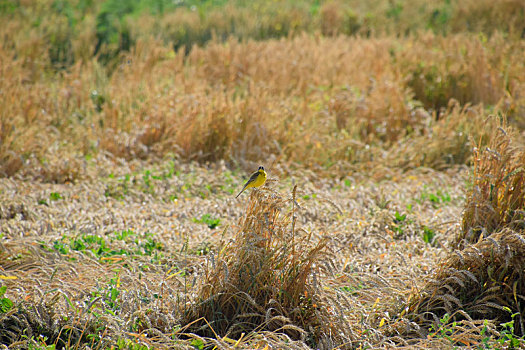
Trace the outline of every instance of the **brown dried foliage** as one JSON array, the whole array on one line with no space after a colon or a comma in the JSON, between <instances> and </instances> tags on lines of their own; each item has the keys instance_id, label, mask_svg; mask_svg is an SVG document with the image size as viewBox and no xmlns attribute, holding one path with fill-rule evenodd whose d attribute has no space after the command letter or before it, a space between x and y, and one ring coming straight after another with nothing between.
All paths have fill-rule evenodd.
<instances>
[{"instance_id":1,"label":"brown dried foliage","mask_svg":"<svg viewBox=\"0 0 525 350\"><path fill-rule=\"evenodd\" d=\"M405 169L411 169L423 166L439 170L444 170L455 164L471 164L471 140L475 139L482 145L487 143L496 124L494 118L486 118L482 105L473 106L469 104L462 106L457 100L451 99L446 109L442 110L441 117L437 118L435 112L431 117L423 108L412 112L421 116L417 117L428 122L421 135L410 135L397 144L392 152L388 154L388 164Z\"/></svg>"},{"instance_id":2,"label":"brown dried foliage","mask_svg":"<svg viewBox=\"0 0 525 350\"><path fill-rule=\"evenodd\" d=\"M473 183L468 195L464 213L461 233L457 237L456 244L459 248L463 247L465 242L470 243L475 243L483 236L487 236L506 227L519 230L525 228L524 222L525 208L525 150L516 145L514 131L504 125L493 129L492 136L488 146L483 147L481 141L474 150L473 165Z\"/></svg>"},{"instance_id":3,"label":"brown dried foliage","mask_svg":"<svg viewBox=\"0 0 525 350\"><path fill-rule=\"evenodd\" d=\"M176 52L159 41L140 39L112 72L93 59L79 62L58 73L45 73L36 54L23 62L10 49L2 48L0 89L4 92L0 104L0 165L3 176L11 176L30 164L26 161L33 158L43 163L50 154L65 158L108 152L117 158L155 158L174 153L185 159L204 161L224 160L244 166L261 160L261 154L273 154L280 159L307 165L321 164L329 168L335 164L383 159L377 155L389 153L392 165L404 163L400 149L406 148L419 137L430 153L453 147L451 161L432 159L412 163L440 168L467 161L469 154L463 138L456 135L476 128L477 120L487 114L480 105L499 103L494 109L509 113L509 120L519 126L523 119L523 63L518 59L525 52L522 43L504 41L499 35L486 40L466 35L451 36L445 39L427 33L422 37L369 39L341 37L326 38L303 35L281 41L211 43L205 48L194 47L187 57L182 49ZM447 107L450 99L456 99L463 105L469 102L481 103L470 108L480 115L474 119L463 113L453 123L433 124L431 118L448 119L447 114L459 112ZM76 174L57 174L56 182L77 178Z\"/></svg>"},{"instance_id":4,"label":"brown dried foliage","mask_svg":"<svg viewBox=\"0 0 525 350\"><path fill-rule=\"evenodd\" d=\"M416 332L421 336L426 336L431 325L440 325L439 319L447 313L451 316L450 321L463 321L464 328L477 329L468 340L457 336L464 344L467 340L472 344L481 341L480 333L484 325L478 321L488 320L492 325L499 325L512 320L512 314L518 313L514 326L516 336L525 334L525 321L522 316L525 312L522 302L525 297L525 280L522 273L525 267L525 237L522 231L515 231L509 228L505 228L476 243L462 250L451 253L431 279L422 290L415 293L409 298L407 317L421 327L411 328L411 332Z\"/></svg>"},{"instance_id":5,"label":"brown dried foliage","mask_svg":"<svg viewBox=\"0 0 525 350\"><path fill-rule=\"evenodd\" d=\"M451 337L454 342L470 345L480 344L487 325L494 336L499 337L498 328L502 323L514 321L514 334L521 336L525 334L525 322L522 317L524 310L521 302L525 297L525 281L523 274L525 267L525 240L523 220L525 198L524 177L525 153L522 148L516 146L515 132L504 123L488 120L484 126L493 125L491 137L487 147L479 147L474 150L473 171L473 185L469 191L463 214L462 228L454 239L453 246L458 249L449 255L422 289L411 294L400 315L408 317L408 323L398 322L409 326L403 330L398 327L396 332L426 337L430 326L442 327L440 319L446 314L451 316L450 321L460 322ZM456 327L451 325L445 327Z\"/></svg>"},{"instance_id":6,"label":"brown dried foliage","mask_svg":"<svg viewBox=\"0 0 525 350\"><path fill-rule=\"evenodd\" d=\"M289 209L295 201L295 190L291 200L268 188L263 189L252 192L246 213L241 220L239 230L233 241L222 248L216 258L212 258L207 268L195 303L188 311L183 322L188 332L214 338L227 336L236 339L252 332L262 332L267 331L285 334L292 339L306 341L312 344L326 343L327 339L339 344L351 340L346 327L336 326L333 320L334 316L327 312L320 297L319 286L312 281L313 274L319 276L319 263L326 254L326 239L322 238L316 242L312 240L311 234L295 229L295 212Z\"/></svg>"}]
</instances>

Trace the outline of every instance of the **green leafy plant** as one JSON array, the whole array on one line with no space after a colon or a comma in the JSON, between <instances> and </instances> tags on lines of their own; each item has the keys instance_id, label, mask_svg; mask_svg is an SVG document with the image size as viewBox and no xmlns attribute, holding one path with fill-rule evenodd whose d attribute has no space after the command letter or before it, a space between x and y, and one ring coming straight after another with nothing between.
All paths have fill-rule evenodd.
<instances>
[{"instance_id":1,"label":"green leafy plant","mask_svg":"<svg viewBox=\"0 0 525 350\"><path fill-rule=\"evenodd\" d=\"M140 344L139 344L130 339L127 339L121 338L117 340L117 349L120 350L147 350L150 348L144 345Z\"/></svg>"},{"instance_id":2,"label":"green leafy plant","mask_svg":"<svg viewBox=\"0 0 525 350\"><path fill-rule=\"evenodd\" d=\"M143 192L153 194L155 193L154 189L154 185L152 181L153 180L165 180L169 178L173 175L173 169L170 168L167 173L161 173L161 175L156 175L150 170L145 170L142 176L142 180L141 189Z\"/></svg>"},{"instance_id":3,"label":"green leafy plant","mask_svg":"<svg viewBox=\"0 0 525 350\"><path fill-rule=\"evenodd\" d=\"M118 272L116 272L115 276L111 278L107 285L103 287L97 287L97 289L91 293L91 299L85 303L88 305L94 304L97 300L100 300L104 306L102 312L110 314L114 316L120 309L120 302L119 298L120 292L120 276Z\"/></svg>"},{"instance_id":4,"label":"green leafy plant","mask_svg":"<svg viewBox=\"0 0 525 350\"><path fill-rule=\"evenodd\" d=\"M159 262L162 257L163 244L155 239L154 234L147 232L143 234L138 234L131 230L124 230L115 233L111 236L105 238L98 235L90 235L84 234L74 238L68 237L64 237L59 240L54 241L52 249L47 247L46 242L40 242L41 247L47 250L54 250L64 255L68 255L70 261L75 260L75 257L69 256L71 251L85 252L89 251L101 260L108 257L121 255L125 255L132 259L138 256L150 256L152 262ZM127 243L126 248L116 248L114 242L121 241ZM104 260L110 262L112 260Z\"/></svg>"},{"instance_id":5,"label":"green leafy plant","mask_svg":"<svg viewBox=\"0 0 525 350\"><path fill-rule=\"evenodd\" d=\"M5 313L9 311L13 306L14 305L13 301L8 298L7 298L4 296L6 291L7 291L7 286L4 286L0 287L0 313Z\"/></svg>"},{"instance_id":6,"label":"green leafy plant","mask_svg":"<svg viewBox=\"0 0 525 350\"><path fill-rule=\"evenodd\" d=\"M62 196L60 193L56 192L51 192L49 197L51 201L56 201L64 198Z\"/></svg>"},{"instance_id":7,"label":"green leafy plant","mask_svg":"<svg viewBox=\"0 0 525 350\"><path fill-rule=\"evenodd\" d=\"M451 201L451 197L449 193L441 190L438 190L434 193L427 191L426 185L425 187L419 198L415 200L420 204L426 201L430 201L431 202L433 207L437 207L441 204L449 203Z\"/></svg>"},{"instance_id":8,"label":"green leafy plant","mask_svg":"<svg viewBox=\"0 0 525 350\"><path fill-rule=\"evenodd\" d=\"M94 235L83 235L78 238L73 240L70 244L71 249L77 251L81 251L90 250L93 254L99 258L117 255L122 255L127 253L127 251L123 249L115 250L110 248L104 238L100 236Z\"/></svg>"},{"instance_id":9,"label":"green leafy plant","mask_svg":"<svg viewBox=\"0 0 525 350\"><path fill-rule=\"evenodd\" d=\"M25 333L20 337L26 341L26 345L28 350L55 350L57 345L53 344L48 344L47 345L48 337L41 335L37 337L33 336L28 337Z\"/></svg>"},{"instance_id":10,"label":"green leafy plant","mask_svg":"<svg viewBox=\"0 0 525 350\"><path fill-rule=\"evenodd\" d=\"M213 193L211 185L207 184L206 183L200 191L199 190L199 195L202 199L206 199L207 198Z\"/></svg>"},{"instance_id":11,"label":"green leafy plant","mask_svg":"<svg viewBox=\"0 0 525 350\"><path fill-rule=\"evenodd\" d=\"M60 253L64 255L67 255L69 252L69 245L65 243L61 240L58 240L53 242L53 248Z\"/></svg>"},{"instance_id":12,"label":"green leafy plant","mask_svg":"<svg viewBox=\"0 0 525 350\"><path fill-rule=\"evenodd\" d=\"M352 285L344 286L340 288L341 290L352 295L357 295L359 290L365 288L365 285L361 284L363 283L359 283L356 285Z\"/></svg>"},{"instance_id":13,"label":"green leafy plant","mask_svg":"<svg viewBox=\"0 0 525 350\"><path fill-rule=\"evenodd\" d=\"M439 324L433 324L429 330L431 332L430 337L434 337L441 338L449 340L453 344L456 342L451 338L454 333L454 329L458 323L455 322L449 323L451 317L447 312L443 317L439 319Z\"/></svg>"},{"instance_id":14,"label":"green leafy plant","mask_svg":"<svg viewBox=\"0 0 525 350\"><path fill-rule=\"evenodd\" d=\"M480 335L482 339L481 340L482 345L478 346L478 349L490 349L490 345L489 343L491 339L491 337L487 334L488 328L488 320L485 320L483 326L482 331L481 329Z\"/></svg>"},{"instance_id":15,"label":"green leafy plant","mask_svg":"<svg viewBox=\"0 0 525 350\"><path fill-rule=\"evenodd\" d=\"M150 170L146 170L144 173L144 175L142 177L144 185L144 188L145 192L150 192L152 188L151 179L152 175Z\"/></svg>"},{"instance_id":16,"label":"green leafy plant","mask_svg":"<svg viewBox=\"0 0 525 350\"><path fill-rule=\"evenodd\" d=\"M209 214L203 214L200 219L194 218L193 221L197 223L203 223L207 225L210 229L213 229L220 225L221 220L220 218L216 218L213 216Z\"/></svg>"},{"instance_id":17,"label":"green leafy plant","mask_svg":"<svg viewBox=\"0 0 525 350\"><path fill-rule=\"evenodd\" d=\"M136 242L138 244L140 249L142 249L143 253L148 256L157 255L157 251L162 250L163 248L163 244L157 241L153 238L153 234L149 233L146 233L144 237L146 239L142 240L135 240L135 244Z\"/></svg>"},{"instance_id":18,"label":"green leafy plant","mask_svg":"<svg viewBox=\"0 0 525 350\"><path fill-rule=\"evenodd\" d=\"M499 344L508 349L514 349L520 347L521 342L519 338L516 337L514 333L514 326L515 318L521 314L519 313L512 313L511 309L507 307L503 307L503 309L511 314L511 321L499 324L502 328L501 335L498 341Z\"/></svg>"},{"instance_id":19,"label":"green leafy plant","mask_svg":"<svg viewBox=\"0 0 525 350\"><path fill-rule=\"evenodd\" d=\"M397 233L396 234L394 238L399 238L403 236L404 234L404 229L409 222L409 220L407 220L407 214L402 214L397 211L396 211L394 215L393 225L392 226L392 230Z\"/></svg>"},{"instance_id":20,"label":"green leafy plant","mask_svg":"<svg viewBox=\"0 0 525 350\"><path fill-rule=\"evenodd\" d=\"M401 223L405 221L407 216L407 214L400 214L397 210L394 215L394 222L397 223Z\"/></svg>"},{"instance_id":21,"label":"green leafy plant","mask_svg":"<svg viewBox=\"0 0 525 350\"><path fill-rule=\"evenodd\" d=\"M434 240L435 234L434 230L430 228L427 226L423 226L423 233L422 237L424 241L425 242L431 245Z\"/></svg>"},{"instance_id":22,"label":"green leafy plant","mask_svg":"<svg viewBox=\"0 0 525 350\"><path fill-rule=\"evenodd\" d=\"M135 236L136 235L134 231L132 230L122 230L124 231L120 231L114 232L115 238L117 240L124 241L129 237Z\"/></svg>"},{"instance_id":23,"label":"green leafy plant","mask_svg":"<svg viewBox=\"0 0 525 350\"><path fill-rule=\"evenodd\" d=\"M203 340L196 338L198 339L194 339L191 341L191 345L196 349L200 350L204 349L204 344Z\"/></svg>"}]
</instances>

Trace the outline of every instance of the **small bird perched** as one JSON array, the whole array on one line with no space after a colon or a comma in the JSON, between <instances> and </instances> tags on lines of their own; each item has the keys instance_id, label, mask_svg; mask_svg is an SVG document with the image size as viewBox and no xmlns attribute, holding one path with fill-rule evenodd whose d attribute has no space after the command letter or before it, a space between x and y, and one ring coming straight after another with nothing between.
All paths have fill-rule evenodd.
<instances>
[{"instance_id":1,"label":"small bird perched","mask_svg":"<svg viewBox=\"0 0 525 350\"><path fill-rule=\"evenodd\" d=\"M236 197L237 198L246 188L253 187L257 187L261 186L265 183L267 175L265 171L263 166L260 166L257 171L252 174L249 179L245 184L243 188Z\"/></svg>"}]
</instances>

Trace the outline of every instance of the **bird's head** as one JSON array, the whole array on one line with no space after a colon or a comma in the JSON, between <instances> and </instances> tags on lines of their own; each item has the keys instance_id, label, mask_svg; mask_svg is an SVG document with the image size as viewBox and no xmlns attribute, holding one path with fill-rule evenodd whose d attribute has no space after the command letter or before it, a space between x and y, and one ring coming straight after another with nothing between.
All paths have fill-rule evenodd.
<instances>
[{"instance_id":1,"label":"bird's head","mask_svg":"<svg viewBox=\"0 0 525 350\"><path fill-rule=\"evenodd\" d=\"M261 165L258 169L259 172L264 172L264 167L262 166Z\"/></svg>"}]
</instances>

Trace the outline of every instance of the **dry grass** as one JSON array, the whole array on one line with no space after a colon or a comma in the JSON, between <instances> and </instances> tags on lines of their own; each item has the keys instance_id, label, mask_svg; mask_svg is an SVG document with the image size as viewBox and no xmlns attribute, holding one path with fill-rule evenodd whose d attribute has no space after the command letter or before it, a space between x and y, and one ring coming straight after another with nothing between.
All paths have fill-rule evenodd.
<instances>
[{"instance_id":1,"label":"dry grass","mask_svg":"<svg viewBox=\"0 0 525 350\"><path fill-rule=\"evenodd\" d=\"M283 161L310 165L319 164L328 169L337 164L349 164L376 160L388 154L389 166L407 163L399 150L409 149L414 142L428 144L428 158L409 162L418 165L441 167L468 162L470 152L465 148L466 134L471 132L476 138L484 132L477 125L492 110L507 113L513 125L521 125L523 118L523 63L516 58L523 55L523 45L495 36L487 41L467 35L442 38L427 33L421 40L416 37L401 39L324 38L302 35L289 40L241 43L231 40L224 44L213 43L204 48L194 48L187 57L181 50L176 53L156 40L138 41L113 72L93 60L80 62L59 73L48 75L36 62L17 60L11 50L3 49L1 88L5 97L0 103L0 122L3 142L0 151L2 175L12 175L37 162L44 164L55 155L74 166L61 165L55 177L50 174L42 176L49 181L68 181L76 179L79 159L107 152L118 158L135 159L155 158L173 154L188 160L211 161L222 160L245 167L261 161L261 154L271 154ZM448 106L450 98L462 103L479 103L468 108ZM475 118L462 118L467 114Z\"/></svg>"},{"instance_id":2,"label":"dry grass","mask_svg":"<svg viewBox=\"0 0 525 350\"><path fill-rule=\"evenodd\" d=\"M378 184L365 173L346 178L352 187L337 179L330 180L306 169L297 172L283 164L276 164L269 172L287 174L300 182L296 197L294 239L291 238L291 200L275 192L289 192L289 178L270 183L270 187L253 194L250 200L234 200L232 195L244 178L243 174L232 174L217 163L207 169L194 164L154 164L127 162L117 168L109 160L97 159L102 168L73 184L53 184L4 178L1 183L0 229L3 233L1 275L17 277L1 281L7 288L6 296L15 302L16 308L0 320L13 334L0 333L8 343L19 340L21 348L32 344L74 343L80 339L79 347L103 348L129 342L155 348L173 347L188 348L201 343L226 349L238 342L239 348L307 348L315 343L320 348L363 346L381 347L393 343L377 325L387 307L402 300L415 280L427 274L438 257L443 255L451 224L440 224L460 215L461 199L454 194L450 202L434 207L428 199L419 202L425 192L435 193L441 188L457 194L461 185L456 173L417 171ZM428 245L421 237L423 224L434 227L436 248ZM221 225L214 230L196 220L206 213L221 219ZM409 203L415 209L407 214L411 222L395 223L395 211L404 212ZM35 338L23 339L16 324L27 324ZM205 316L212 328L207 328L200 316ZM227 317L211 312L220 308ZM102 250L98 239L104 239L106 248ZM47 335L47 341L37 337L39 333ZM268 239L252 236L261 232ZM393 231L400 224L403 233ZM121 232L132 230L127 237Z\"/></svg>"},{"instance_id":3,"label":"dry grass","mask_svg":"<svg viewBox=\"0 0 525 350\"><path fill-rule=\"evenodd\" d=\"M521 0L503 0L496 3L489 0L453 2L428 2L423 0L401 1L377 0L372 2L360 0L319 2L312 0L295 1L283 0L270 2L259 0L249 2L239 1L222 1L213 3L190 0L179 3L145 0L127 2L94 0L56 1L35 1L3 4L1 16L9 22L3 29L3 44L33 58L37 58L43 66L60 69L96 55L110 66L114 66L120 55L134 46L138 42L154 36L176 49L183 48L188 52L195 45L203 45L212 40L226 40L231 37L241 40L253 39L260 40L293 36L304 32L328 35L358 35L366 37L383 35L400 36L411 35L429 29L438 34L471 33L489 36L499 32L514 40L524 37L524 12Z\"/></svg>"},{"instance_id":4,"label":"dry grass","mask_svg":"<svg viewBox=\"0 0 525 350\"><path fill-rule=\"evenodd\" d=\"M450 334L453 343L468 345L481 345L485 337L501 338L501 333L508 332L508 328L502 327L504 323L514 321L512 332L516 336L523 336L525 328L522 316L524 311L520 301L524 298L525 285L521 272L524 267L525 241L523 233L506 228L493 234L477 243L455 252L442 262L441 266L424 287L412 295L406 307L406 317L417 324L401 330L401 321L398 330L403 333L410 332L426 338L434 324L436 335L440 326L451 330ZM440 321L445 315L450 315L445 321Z\"/></svg>"},{"instance_id":5,"label":"dry grass","mask_svg":"<svg viewBox=\"0 0 525 350\"><path fill-rule=\"evenodd\" d=\"M413 89L416 99L424 104L426 108L432 108L440 113L440 108L445 108L452 97L462 104L470 103L475 104L482 103L486 106L495 105L509 94L513 96L518 95L518 91L514 90L508 82L522 79L515 75L520 70L515 70L523 64L509 53L521 47L523 43L519 41L510 43L503 35L495 35L488 39L484 37L468 42L463 40L458 36L450 36L444 37L422 34L418 44L427 49L414 50L410 47L401 47L398 54L400 67L406 71L409 80L408 85Z\"/></svg>"},{"instance_id":6,"label":"dry grass","mask_svg":"<svg viewBox=\"0 0 525 350\"><path fill-rule=\"evenodd\" d=\"M44 348L52 344L65 349L232 348L263 349L430 348L523 346L525 287L522 274L525 261L523 172L525 157L521 138L525 123L525 77L522 4L518 0L445 2L401 1L254 2L248 8L230 4L200 13L183 8L156 14L127 12L112 23L113 2L98 3L82 12L80 2L29 1L22 11L13 11L0 30L0 173L0 342L12 348ZM270 173L267 186L237 200L232 198L248 172L262 163Z\"/></svg>"},{"instance_id":7,"label":"dry grass","mask_svg":"<svg viewBox=\"0 0 525 350\"><path fill-rule=\"evenodd\" d=\"M490 138L491 130L496 124L494 118L487 118L482 106L460 105L458 101L451 99L446 109L441 109L441 117L437 118L436 112L431 116L423 109L417 110L413 113L419 114L420 118L427 121L427 126L422 134L417 136L411 135L407 137L394 148L388 155L388 164L405 169L417 168L422 166L442 170L457 164L469 164L471 159L471 140L475 139L481 144L486 144Z\"/></svg>"},{"instance_id":8,"label":"dry grass","mask_svg":"<svg viewBox=\"0 0 525 350\"><path fill-rule=\"evenodd\" d=\"M448 347L457 344L493 344L506 335L498 323L509 321L512 312L520 311L522 249L521 233L506 229L441 261L437 273L431 274L460 229L463 181L458 173L420 169L383 175L379 184L366 173L356 173L344 181L330 180L306 169L296 172L279 163L273 170L301 180L293 211L291 198L282 197L275 189L289 186L270 181L270 187L252 193L248 202L232 200L225 180L230 176L224 167L203 168L178 162L152 171L154 177L145 178L146 163L125 162L121 168L112 168L110 160L104 167L116 176L104 181L101 170L73 185L55 185L4 179L1 186L2 275L17 277L2 281L17 308L1 317L4 343L19 341L21 345L51 343L107 346L138 343L148 347L191 347L198 343L225 349L235 344L242 348L282 347L304 349L315 344L319 348L366 346L374 348L398 346L413 348ZM224 226L214 230L193 221L204 213L220 216ZM93 235L105 239L108 250L100 251L98 244L88 242L83 235ZM427 195L447 190L453 197L438 203ZM422 238L424 226L432 228L434 237L427 244ZM119 240L117 233L133 228L133 236ZM516 335L522 334L521 318L514 321ZM440 323L446 312L456 325ZM452 343L439 331L451 328ZM403 304L402 318L391 309ZM28 328L29 339L21 338L20 329ZM235 175L233 184L242 184L242 176ZM180 197L176 202L164 200L174 194ZM104 255L124 248L126 254ZM157 243L145 247L147 237ZM396 212L408 214L401 220ZM131 172L129 181L122 175ZM40 333L49 339L36 338Z\"/></svg>"},{"instance_id":9,"label":"dry grass","mask_svg":"<svg viewBox=\"0 0 525 350\"><path fill-rule=\"evenodd\" d=\"M286 334L291 339L304 341L317 348L324 344L352 344L352 338L348 328L338 323L335 315L327 311L327 307L319 296L322 292L319 284L314 283L324 275L319 271L320 262L326 258L326 238L312 242L312 234L302 230L298 230L295 226L294 202L296 201L295 188L291 199L287 199L275 191L264 188L251 194L246 213L241 220L239 231L234 235L234 239L224 247L219 247L219 254L212 258L204 274L195 304L189 311L182 323L187 325L186 332L199 334L208 337L227 337L236 339L252 332L269 332Z\"/></svg>"},{"instance_id":10,"label":"dry grass","mask_svg":"<svg viewBox=\"0 0 525 350\"><path fill-rule=\"evenodd\" d=\"M451 21L453 33L463 31L466 26L471 32L483 32L489 34L499 31L508 32L510 36L519 37L523 38L525 33L525 28L523 25L523 17L525 14L525 4L517 0L506 0L496 3L486 0L479 1L469 0L457 4L458 7Z\"/></svg>"},{"instance_id":11,"label":"dry grass","mask_svg":"<svg viewBox=\"0 0 525 350\"><path fill-rule=\"evenodd\" d=\"M494 128L490 143L485 147L479 145L474 152L473 184L469 192L464 214L461 234L457 238L457 244L460 248L466 243L475 243L481 238L507 227L517 230L525 228L524 224L525 204L525 152L522 145L516 145L514 131L503 124L500 128Z\"/></svg>"},{"instance_id":12,"label":"dry grass","mask_svg":"<svg viewBox=\"0 0 525 350\"><path fill-rule=\"evenodd\" d=\"M401 319L389 330L402 335L416 334L422 337L444 335L453 343L479 346L490 337L499 338L500 344L512 347L523 346L522 341L514 337L524 335L525 327L522 317L524 311L520 301L524 299L525 283L522 272L525 266L525 240L523 233L524 194L523 189L523 149L515 146L516 139L512 129L500 122L500 127L494 127L488 146L482 149L476 148L474 152L472 186L469 190L462 219L462 226L454 238L453 247L459 249L449 254L423 288L412 293L399 315Z\"/></svg>"}]
</instances>

